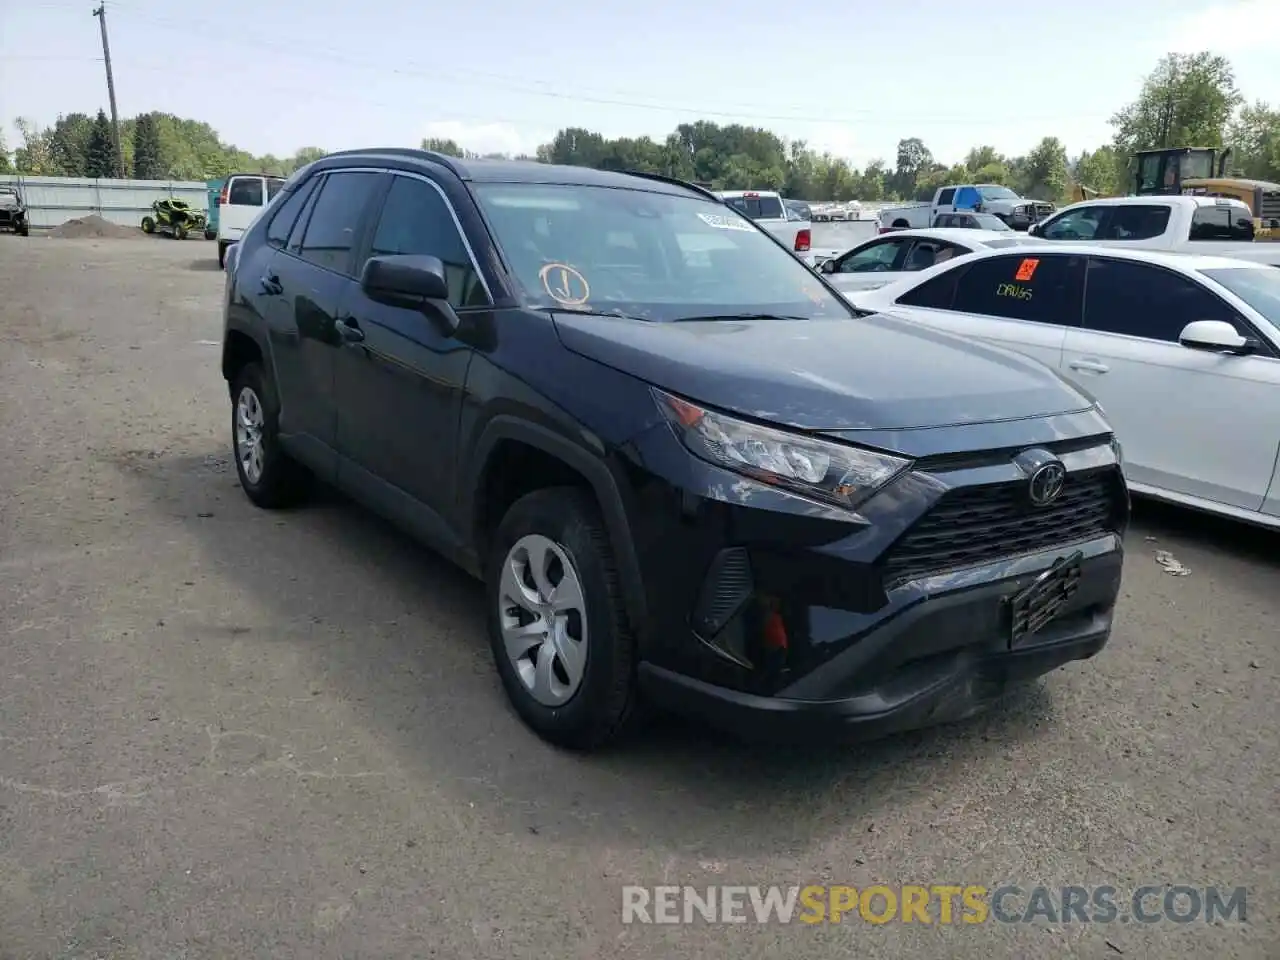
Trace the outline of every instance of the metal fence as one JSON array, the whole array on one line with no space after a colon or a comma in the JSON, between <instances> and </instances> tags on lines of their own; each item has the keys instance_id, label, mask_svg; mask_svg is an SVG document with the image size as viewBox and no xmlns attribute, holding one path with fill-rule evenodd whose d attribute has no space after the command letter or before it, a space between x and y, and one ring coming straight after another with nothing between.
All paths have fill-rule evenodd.
<instances>
[{"instance_id":1,"label":"metal fence","mask_svg":"<svg viewBox=\"0 0 1280 960\"><path fill-rule=\"evenodd\" d=\"M29 222L33 228L52 228L73 219L95 214L113 223L137 227L155 200L172 197L184 200L194 208L208 212L209 189L206 182L48 177L0 174L0 184L18 187L27 207Z\"/></svg>"}]
</instances>

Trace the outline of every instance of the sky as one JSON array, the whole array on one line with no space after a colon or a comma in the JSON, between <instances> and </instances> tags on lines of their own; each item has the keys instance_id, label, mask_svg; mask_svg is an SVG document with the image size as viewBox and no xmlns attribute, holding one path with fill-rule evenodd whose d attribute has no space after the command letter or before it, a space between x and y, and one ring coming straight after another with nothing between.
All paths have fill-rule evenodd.
<instances>
[{"instance_id":1,"label":"sky","mask_svg":"<svg viewBox=\"0 0 1280 960\"><path fill-rule=\"evenodd\" d=\"M416 146L424 137L448 137L477 152L531 152L565 126L585 127L610 136L666 136L677 124L701 119L761 126L863 165L875 157L893 163L899 139L919 136L941 162L958 162L972 145L989 144L1008 154L1024 153L1043 136L1057 135L1073 155L1110 140L1109 118L1135 95L1163 52L1209 49L1229 55L1246 98L1280 100L1280 0L1087 0L1039 5L1020 0L992 0L973 6L946 0L814 2L790 6L758 0L701 4L663 0L623 3L604 0L467 0L461 3L354 3L344 0L223 0L215 4L150 0L106 0L106 12L120 116L156 110L207 121L226 141L257 154L290 155L300 147ZM12 122L19 115L47 125L66 112L94 113L108 104L100 35L91 0L0 0L0 127L11 150L18 138Z\"/></svg>"}]
</instances>

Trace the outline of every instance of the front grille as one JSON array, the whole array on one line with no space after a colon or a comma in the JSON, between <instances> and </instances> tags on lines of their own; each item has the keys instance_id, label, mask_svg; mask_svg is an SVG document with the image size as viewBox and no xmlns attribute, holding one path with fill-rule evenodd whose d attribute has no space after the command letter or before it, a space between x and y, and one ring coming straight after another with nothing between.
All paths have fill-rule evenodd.
<instances>
[{"instance_id":1,"label":"front grille","mask_svg":"<svg viewBox=\"0 0 1280 960\"><path fill-rule=\"evenodd\" d=\"M924 575L986 563L1083 541L1119 529L1126 496L1117 470L1105 469L1070 474L1059 498L1047 507L1035 507L1028 502L1026 480L950 490L887 551L882 566L886 587Z\"/></svg>"}]
</instances>

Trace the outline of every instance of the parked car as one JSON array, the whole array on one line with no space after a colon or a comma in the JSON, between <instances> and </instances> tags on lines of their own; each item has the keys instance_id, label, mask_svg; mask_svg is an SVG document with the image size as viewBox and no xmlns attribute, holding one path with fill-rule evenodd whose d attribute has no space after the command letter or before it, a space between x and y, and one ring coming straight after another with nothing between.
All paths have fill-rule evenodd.
<instances>
[{"instance_id":1,"label":"parked car","mask_svg":"<svg viewBox=\"0 0 1280 960\"><path fill-rule=\"evenodd\" d=\"M233 457L244 493L264 509L299 502L315 478L338 486L484 580L488 636L501 682L523 721L551 742L586 749L620 732L638 699L703 718L739 735L790 738L841 732L869 737L969 715L1011 683L1099 653L1107 641L1119 588L1128 502L1111 430L1095 404L1037 361L893 319L862 319L821 277L710 191L669 178L511 161L464 160L415 150L383 149L336 153L299 172L228 256L221 372L228 383ZM443 642L422 624L423 643Z\"/></svg>"},{"instance_id":2,"label":"parked car","mask_svg":"<svg viewBox=\"0 0 1280 960\"><path fill-rule=\"evenodd\" d=\"M811 266L814 262L811 255L811 225L809 221L798 221L788 215L786 204L778 193L770 191L722 191L718 195L724 202L774 235L803 261Z\"/></svg>"},{"instance_id":3,"label":"parked car","mask_svg":"<svg viewBox=\"0 0 1280 960\"><path fill-rule=\"evenodd\" d=\"M1017 350L1043 361L1102 402L1124 448L1125 468L1133 492L1266 526L1280 527L1280 269L1233 258L1161 253L1114 246L1044 243L978 252L959 263L943 266L854 298L857 307L883 312L941 331L959 333Z\"/></svg>"},{"instance_id":4,"label":"parked car","mask_svg":"<svg viewBox=\"0 0 1280 960\"><path fill-rule=\"evenodd\" d=\"M839 255L827 256L822 252L817 252L818 270L827 276L828 281L843 293L877 288L956 256L962 256L981 249L1015 246L1029 241L1024 235L977 229L933 228L920 230L900 230L888 235L880 235Z\"/></svg>"},{"instance_id":5,"label":"parked car","mask_svg":"<svg viewBox=\"0 0 1280 960\"><path fill-rule=\"evenodd\" d=\"M1030 232L1045 241L1085 242L1140 249L1233 256L1239 254L1269 256L1280 264L1280 246L1254 243L1255 225L1251 209L1241 200L1203 196L1133 196L1095 199L1066 207L1050 218L1032 228Z\"/></svg>"},{"instance_id":6,"label":"parked car","mask_svg":"<svg viewBox=\"0 0 1280 960\"><path fill-rule=\"evenodd\" d=\"M932 200L881 208L879 215L880 228L883 233L895 229L928 227L939 214L966 211L993 214L1015 230L1025 231L1033 224L1052 214L1055 208L1052 203L1022 197L1007 187L993 184L960 184L938 188Z\"/></svg>"},{"instance_id":7,"label":"parked car","mask_svg":"<svg viewBox=\"0 0 1280 960\"><path fill-rule=\"evenodd\" d=\"M799 222L811 223L814 215L810 205L801 201L789 199L784 199L784 204L788 219Z\"/></svg>"},{"instance_id":8,"label":"parked car","mask_svg":"<svg viewBox=\"0 0 1280 960\"><path fill-rule=\"evenodd\" d=\"M936 228L956 228L985 230L1003 233L1015 232L1006 222L993 214L965 212L953 212L940 214L934 218L932 226Z\"/></svg>"},{"instance_id":9,"label":"parked car","mask_svg":"<svg viewBox=\"0 0 1280 960\"><path fill-rule=\"evenodd\" d=\"M283 178L257 174L231 174L224 180L217 206L217 238L219 267L225 267L226 254L229 247L240 240L247 228L277 194L285 182Z\"/></svg>"},{"instance_id":10,"label":"parked car","mask_svg":"<svg viewBox=\"0 0 1280 960\"><path fill-rule=\"evenodd\" d=\"M11 230L21 236L29 236L30 227L26 207L21 194L17 188L9 185L0 185L0 230Z\"/></svg>"}]
</instances>

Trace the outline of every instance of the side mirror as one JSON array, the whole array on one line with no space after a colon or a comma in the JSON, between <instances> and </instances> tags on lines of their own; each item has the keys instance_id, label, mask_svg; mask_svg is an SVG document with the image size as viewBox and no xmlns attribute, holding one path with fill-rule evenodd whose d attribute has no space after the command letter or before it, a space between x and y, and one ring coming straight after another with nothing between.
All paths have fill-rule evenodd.
<instances>
[{"instance_id":1,"label":"side mirror","mask_svg":"<svg viewBox=\"0 0 1280 960\"><path fill-rule=\"evenodd\" d=\"M821 263L819 268L822 273L827 274L835 273L837 268L837 261L834 259L828 259Z\"/></svg>"},{"instance_id":2,"label":"side mirror","mask_svg":"<svg viewBox=\"0 0 1280 960\"><path fill-rule=\"evenodd\" d=\"M448 285L442 261L437 257L421 255L388 255L372 257L366 262L361 275L361 288L370 299L386 305L431 312L444 322L450 333L457 329L459 321L448 301Z\"/></svg>"},{"instance_id":3,"label":"side mirror","mask_svg":"<svg viewBox=\"0 0 1280 960\"><path fill-rule=\"evenodd\" d=\"M1257 348L1257 342L1240 335L1232 324L1224 321L1203 320L1187 324L1181 332L1179 338L1180 344L1186 348L1241 355L1250 353Z\"/></svg>"},{"instance_id":4,"label":"side mirror","mask_svg":"<svg viewBox=\"0 0 1280 960\"><path fill-rule=\"evenodd\" d=\"M1035 236L1039 235L1040 231L1040 225L1037 223L1033 223L1028 226L1027 231L1028 235Z\"/></svg>"}]
</instances>

